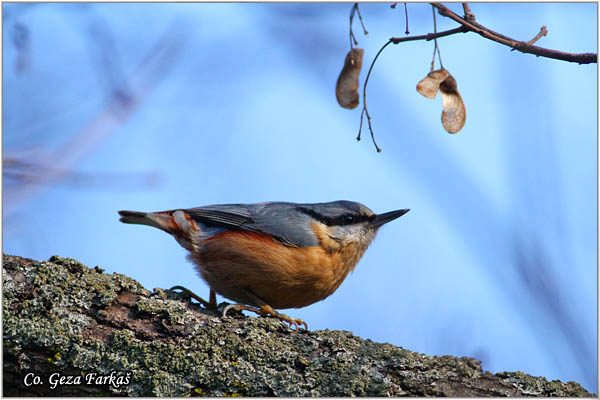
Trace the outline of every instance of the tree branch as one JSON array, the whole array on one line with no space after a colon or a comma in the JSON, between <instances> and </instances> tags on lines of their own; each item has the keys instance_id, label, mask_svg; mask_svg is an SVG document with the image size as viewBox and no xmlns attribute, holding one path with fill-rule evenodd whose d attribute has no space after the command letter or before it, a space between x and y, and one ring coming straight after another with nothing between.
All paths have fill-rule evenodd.
<instances>
[{"instance_id":1,"label":"tree branch","mask_svg":"<svg viewBox=\"0 0 600 400\"><path fill-rule=\"evenodd\" d=\"M388 40L394 44L397 44L402 42L409 41L424 40L429 41L438 38L451 35L458 33L465 33L469 31L469 29L463 26L449 30L436 33L429 33L425 35L397 38L393 37Z\"/></svg>"},{"instance_id":2,"label":"tree branch","mask_svg":"<svg viewBox=\"0 0 600 400\"><path fill-rule=\"evenodd\" d=\"M539 33L532 39L528 42L518 41L509 37L493 31L486 27L475 22L475 16L470 9L467 3L462 3L465 16L461 17L456 14L440 3L431 3L434 8L437 8L440 15L452 19L462 26L441 32L429 33L425 35L402 37L392 37L383 45L374 58L368 71L363 87L363 106L361 114L360 125L357 140L361 139L362 129L365 115L367 116L367 120L372 140L378 152L381 151L375 140L371 122L371 117L368 111L366 99L366 91L368 82L375 63L381 53L390 43L397 44L402 42L422 40L428 41L447 36L453 35L459 33L474 32L486 38L511 47L511 50L517 50L524 53L529 53L534 55L582 64L597 63L597 53L568 53L539 47L532 44L548 33L546 26L542 26ZM394 3L391 8L396 7Z\"/></svg>"},{"instance_id":3,"label":"tree branch","mask_svg":"<svg viewBox=\"0 0 600 400\"><path fill-rule=\"evenodd\" d=\"M453 12L441 3L431 3L433 7L437 8L440 15L452 19L460 24L469 31L474 32L486 38L508 46L523 53L535 54L534 55L582 64L597 63L597 53L568 53L536 46L531 43L523 41L519 41L495 32L488 28L476 22L473 14L469 11L469 15L466 16L469 20L459 16Z\"/></svg>"},{"instance_id":4,"label":"tree branch","mask_svg":"<svg viewBox=\"0 0 600 400\"><path fill-rule=\"evenodd\" d=\"M2 259L3 296L3 396L54 397L126 396L133 397L236 396L253 397L428 396L459 397L492 396L594 397L578 383L553 381L519 372L490 373L482 370L480 361L469 357L427 356L392 345L365 340L346 331L330 330L295 332L274 318L245 317L240 313L223 318L220 313L202 308L197 304L182 300L179 294L156 288L152 293L132 279L120 274L105 274L100 267L89 268L75 260L56 256L44 262L4 255Z\"/></svg>"}]
</instances>

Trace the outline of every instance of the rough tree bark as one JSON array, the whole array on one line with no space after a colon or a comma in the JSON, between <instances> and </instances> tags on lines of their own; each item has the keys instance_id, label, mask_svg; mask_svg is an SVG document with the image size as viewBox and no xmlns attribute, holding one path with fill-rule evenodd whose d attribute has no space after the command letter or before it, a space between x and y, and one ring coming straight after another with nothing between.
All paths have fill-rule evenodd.
<instances>
[{"instance_id":1,"label":"rough tree bark","mask_svg":"<svg viewBox=\"0 0 600 400\"><path fill-rule=\"evenodd\" d=\"M472 358L431 357L388 344L375 343L342 331L294 332L275 319L238 316L222 318L163 290L148 291L135 281L120 274L104 274L101 268L89 268L75 260L56 257L44 262L4 255L3 260L3 314L4 396L99 396L187 396L399 396L593 396L577 383L552 381L518 372L491 373L482 371L480 362Z\"/></svg>"}]
</instances>

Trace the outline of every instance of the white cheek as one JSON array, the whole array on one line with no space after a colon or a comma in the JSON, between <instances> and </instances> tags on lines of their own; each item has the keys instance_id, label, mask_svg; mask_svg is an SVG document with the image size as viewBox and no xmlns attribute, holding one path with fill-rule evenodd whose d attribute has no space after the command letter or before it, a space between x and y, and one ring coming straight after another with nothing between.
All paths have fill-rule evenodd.
<instances>
[{"instance_id":1,"label":"white cheek","mask_svg":"<svg viewBox=\"0 0 600 400\"><path fill-rule=\"evenodd\" d=\"M364 241L367 245L371 243L375 237L377 233L377 229L366 229L366 232L364 236Z\"/></svg>"},{"instance_id":2,"label":"white cheek","mask_svg":"<svg viewBox=\"0 0 600 400\"><path fill-rule=\"evenodd\" d=\"M374 239L376 232L375 230L367 228L366 226L355 226L347 230L345 236L347 242L361 243L367 245Z\"/></svg>"},{"instance_id":3,"label":"white cheek","mask_svg":"<svg viewBox=\"0 0 600 400\"><path fill-rule=\"evenodd\" d=\"M363 240L365 236L366 232L359 228L355 229L352 229L347 236L347 239L352 242L359 242Z\"/></svg>"}]
</instances>

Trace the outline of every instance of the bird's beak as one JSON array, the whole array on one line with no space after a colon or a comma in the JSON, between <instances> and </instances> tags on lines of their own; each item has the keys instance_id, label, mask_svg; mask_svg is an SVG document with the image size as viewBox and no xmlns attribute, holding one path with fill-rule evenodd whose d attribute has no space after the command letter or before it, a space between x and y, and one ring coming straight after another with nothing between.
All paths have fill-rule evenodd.
<instances>
[{"instance_id":1,"label":"bird's beak","mask_svg":"<svg viewBox=\"0 0 600 400\"><path fill-rule=\"evenodd\" d=\"M374 219L371 222L371 227L376 228L382 226L382 225L392 221L407 213L410 209L402 209L385 213L376 215Z\"/></svg>"}]
</instances>

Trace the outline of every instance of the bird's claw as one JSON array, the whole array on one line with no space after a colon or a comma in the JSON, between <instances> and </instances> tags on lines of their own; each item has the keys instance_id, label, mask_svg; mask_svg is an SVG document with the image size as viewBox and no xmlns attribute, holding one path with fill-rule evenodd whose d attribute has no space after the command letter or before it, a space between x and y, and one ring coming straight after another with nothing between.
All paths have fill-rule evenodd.
<instances>
[{"instance_id":1,"label":"bird's claw","mask_svg":"<svg viewBox=\"0 0 600 400\"><path fill-rule=\"evenodd\" d=\"M200 303L206 308L213 309L217 309L215 294L211 289L210 296L210 300L206 301L188 289L182 286L174 286L168 290L169 292L178 293L174 290L181 290L180 294L186 297L195 299Z\"/></svg>"},{"instance_id":2,"label":"bird's claw","mask_svg":"<svg viewBox=\"0 0 600 400\"><path fill-rule=\"evenodd\" d=\"M251 307L240 304L229 304L223 309L222 316L224 318L229 310L234 309L237 311L246 310L255 312L259 313L259 310Z\"/></svg>"},{"instance_id":3,"label":"bird's claw","mask_svg":"<svg viewBox=\"0 0 600 400\"><path fill-rule=\"evenodd\" d=\"M271 307L267 305L264 305L259 308L250 306L243 304L238 304L232 305L230 304L224 308L222 316L225 317L227 312L231 309L234 309L240 311L244 310L253 312L261 316L265 317L269 316L280 320L289 324L292 329L299 331L300 326L303 326L306 331L308 331L308 327L306 322L300 319L296 318L292 318L285 314L280 313L276 311Z\"/></svg>"},{"instance_id":4,"label":"bird's claw","mask_svg":"<svg viewBox=\"0 0 600 400\"><path fill-rule=\"evenodd\" d=\"M290 327L295 326L295 330L299 331L301 325L305 331L308 331L308 326L306 322L301 319L295 318L291 319L293 320L292 324L290 324Z\"/></svg>"},{"instance_id":5,"label":"bird's claw","mask_svg":"<svg viewBox=\"0 0 600 400\"><path fill-rule=\"evenodd\" d=\"M302 319L289 317L288 315L279 313L276 313L276 314L272 316L281 320L288 323L291 326L289 327L298 331L300 330L300 326L304 326L304 330L308 331L308 327L306 322L302 320Z\"/></svg>"}]
</instances>

